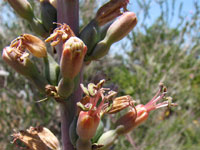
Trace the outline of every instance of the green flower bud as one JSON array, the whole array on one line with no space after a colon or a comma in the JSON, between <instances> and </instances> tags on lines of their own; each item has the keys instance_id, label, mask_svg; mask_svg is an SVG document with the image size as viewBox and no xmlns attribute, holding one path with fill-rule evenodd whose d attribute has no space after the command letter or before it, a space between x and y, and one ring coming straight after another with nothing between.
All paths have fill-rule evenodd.
<instances>
[{"instance_id":1,"label":"green flower bud","mask_svg":"<svg viewBox=\"0 0 200 150\"><path fill-rule=\"evenodd\" d=\"M118 132L123 129L123 126L119 126L114 130L110 130L102 134L97 143L99 144L97 145L102 145L104 146L99 149L99 150L103 150L108 148L113 145L115 141L119 136Z\"/></svg>"},{"instance_id":2,"label":"green flower bud","mask_svg":"<svg viewBox=\"0 0 200 150\"><path fill-rule=\"evenodd\" d=\"M101 41L97 44L92 52L92 54L86 57L85 60L86 61L97 60L103 57L109 52L110 46L109 44L108 44L103 40Z\"/></svg>"},{"instance_id":3,"label":"green flower bud","mask_svg":"<svg viewBox=\"0 0 200 150\"><path fill-rule=\"evenodd\" d=\"M107 31L106 35L104 39L98 43L97 44L92 52L92 54L88 56L85 60L87 61L96 60L101 58L106 55L109 51L111 45L116 42L120 40L128 34L133 28L136 24L137 23L137 19L135 15L135 13L131 12L126 12L122 15L110 25Z\"/></svg>"},{"instance_id":4,"label":"green flower bud","mask_svg":"<svg viewBox=\"0 0 200 150\"><path fill-rule=\"evenodd\" d=\"M30 4L27 0L7 0L8 2L17 13L19 16L29 21L30 21L34 18L34 14L32 8Z\"/></svg>"}]
</instances>

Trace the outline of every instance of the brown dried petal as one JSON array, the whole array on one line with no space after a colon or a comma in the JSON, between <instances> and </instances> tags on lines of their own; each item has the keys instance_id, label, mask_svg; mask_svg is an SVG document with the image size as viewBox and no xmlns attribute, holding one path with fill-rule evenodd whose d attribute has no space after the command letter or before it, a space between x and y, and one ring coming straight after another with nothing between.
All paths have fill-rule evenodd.
<instances>
[{"instance_id":1,"label":"brown dried petal","mask_svg":"<svg viewBox=\"0 0 200 150\"><path fill-rule=\"evenodd\" d=\"M105 4L100 8L99 9L96 14L96 17L95 17L99 24L100 25L106 24L108 22L114 19L120 15L122 14L120 9L123 8L125 12L126 11L127 11L126 7L129 2L129 0L110 0L109 2Z\"/></svg>"},{"instance_id":2,"label":"brown dried petal","mask_svg":"<svg viewBox=\"0 0 200 150\"><path fill-rule=\"evenodd\" d=\"M45 57L47 56L47 52L45 44L42 40L37 37L30 34L23 34L22 37L23 44L34 56L39 57Z\"/></svg>"},{"instance_id":3,"label":"brown dried petal","mask_svg":"<svg viewBox=\"0 0 200 150\"><path fill-rule=\"evenodd\" d=\"M115 98L113 101L112 108L106 113L111 114L116 113L130 106L133 106L135 101L130 97L132 96L126 95L128 96L123 96Z\"/></svg>"},{"instance_id":4,"label":"brown dried petal","mask_svg":"<svg viewBox=\"0 0 200 150\"><path fill-rule=\"evenodd\" d=\"M15 133L12 135L14 138L14 143L17 140L19 140L25 144L26 146L32 150L60 150L60 147L58 139L55 136L50 130L44 127L39 127L33 128L35 127L30 127L30 128L24 131L20 131L19 133Z\"/></svg>"}]
</instances>

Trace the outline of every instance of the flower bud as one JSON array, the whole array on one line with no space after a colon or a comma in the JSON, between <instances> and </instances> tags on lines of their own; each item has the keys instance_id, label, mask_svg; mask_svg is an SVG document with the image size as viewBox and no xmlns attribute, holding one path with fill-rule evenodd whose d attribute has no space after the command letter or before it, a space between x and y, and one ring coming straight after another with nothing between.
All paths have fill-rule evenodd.
<instances>
[{"instance_id":1,"label":"flower bud","mask_svg":"<svg viewBox=\"0 0 200 150\"><path fill-rule=\"evenodd\" d=\"M105 38L101 41L93 48L92 52L89 56L85 58L86 61L97 60L105 56L109 51L111 45L116 42L120 40L128 34L133 28L136 24L137 23L137 19L134 13L132 12L125 12L116 20L110 25L107 31Z\"/></svg>"},{"instance_id":2,"label":"flower bud","mask_svg":"<svg viewBox=\"0 0 200 150\"><path fill-rule=\"evenodd\" d=\"M27 0L7 0L8 2L17 13L19 15L23 18L29 21L30 21L34 18L34 14L32 8L30 4Z\"/></svg>"},{"instance_id":3,"label":"flower bud","mask_svg":"<svg viewBox=\"0 0 200 150\"><path fill-rule=\"evenodd\" d=\"M81 68L83 64L83 60L85 55L87 51L87 48L83 42L79 38L75 37L71 37L70 39L65 42L63 46L63 50L61 58L61 62L60 64L62 77L65 79L70 79L70 80L74 78L79 73Z\"/></svg>"},{"instance_id":4,"label":"flower bud","mask_svg":"<svg viewBox=\"0 0 200 150\"><path fill-rule=\"evenodd\" d=\"M124 13L116 20L114 22L109 28L105 37L104 41L109 45L110 45L120 40L124 37L134 28L137 23L137 19L135 13L131 12L126 12Z\"/></svg>"},{"instance_id":5,"label":"flower bud","mask_svg":"<svg viewBox=\"0 0 200 150\"><path fill-rule=\"evenodd\" d=\"M29 148L32 150L48 150L46 149L55 150L59 150L61 149L60 146L58 139L55 136L50 130L44 127L39 127L33 128L35 127L30 127L30 128L24 131L20 131L19 133L15 133L12 135L14 138L13 144L14 143L18 140L19 140L23 143Z\"/></svg>"},{"instance_id":6,"label":"flower bud","mask_svg":"<svg viewBox=\"0 0 200 150\"><path fill-rule=\"evenodd\" d=\"M97 115L99 114L93 113L95 114L88 112L81 111L78 118L77 124L77 128L76 130L79 137L80 138L84 140L90 140L95 134L100 121L100 116Z\"/></svg>"},{"instance_id":7,"label":"flower bud","mask_svg":"<svg viewBox=\"0 0 200 150\"><path fill-rule=\"evenodd\" d=\"M121 130L119 134L125 134L129 132L138 125L146 120L148 116L148 113L143 109L138 110L136 106L136 109L132 109L124 115L117 120L116 125L117 126L123 125L122 126L124 127L123 130Z\"/></svg>"},{"instance_id":8,"label":"flower bud","mask_svg":"<svg viewBox=\"0 0 200 150\"><path fill-rule=\"evenodd\" d=\"M97 143L99 144L97 145L104 145L98 150L102 150L107 149L114 144L115 140L119 137L119 134L118 134L122 129L123 127L122 126L118 126L115 130L110 130L102 134Z\"/></svg>"},{"instance_id":9,"label":"flower bud","mask_svg":"<svg viewBox=\"0 0 200 150\"><path fill-rule=\"evenodd\" d=\"M101 41L98 43L97 44L94 49L93 48L92 54L91 54L85 58L85 61L97 60L103 57L109 52L110 47L111 46L104 42L106 41L102 40L102 41Z\"/></svg>"}]
</instances>

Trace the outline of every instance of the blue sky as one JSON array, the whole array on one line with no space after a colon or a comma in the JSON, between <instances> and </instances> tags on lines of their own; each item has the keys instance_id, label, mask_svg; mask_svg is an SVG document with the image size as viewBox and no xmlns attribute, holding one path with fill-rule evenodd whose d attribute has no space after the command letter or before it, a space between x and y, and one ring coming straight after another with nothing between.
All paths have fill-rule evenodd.
<instances>
[{"instance_id":1,"label":"blue sky","mask_svg":"<svg viewBox=\"0 0 200 150\"><path fill-rule=\"evenodd\" d=\"M182 10L182 15L189 17L191 13L193 13L194 8L193 3L195 1L199 1L197 0L174 0L175 4L174 11L174 18L170 20L170 24L172 27L177 25L178 21L178 13L180 4L183 3ZM173 0L152 0L151 4L150 2L150 7L149 11L151 15L151 19L147 19L147 23L151 24L151 23L155 21L155 20L160 14L161 13L160 10L158 3L155 2L161 1L168 2L168 8L167 10L165 6L164 9L166 9L168 12L170 17L170 14L172 14L172 4ZM144 13L144 11L141 11L140 8L137 3L136 0L130 0L130 4L128 5L128 9L135 12L141 14L137 17L139 18L138 21L139 24ZM148 3L149 0L137 0L143 2ZM189 19L188 17L187 19Z\"/></svg>"},{"instance_id":2,"label":"blue sky","mask_svg":"<svg viewBox=\"0 0 200 150\"><path fill-rule=\"evenodd\" d=\"M200 2L200 0L174 0L175 4L174 5L174 18L170 17L169 18L170 21L169 22L171 27L176 27L176 26L179 22L180 21L178 16L179 12L179 7L181 3L183 3L182 8L181 15L186 17L184 18L186 19L190 19L190 18L194 12L194 7L193 2L198 1L199 4ZM168 9L167 9L169 16L171 16L172 12L172 4L173 0L138 0L138 1L148 3L148 1L152 1L150 4L149 14L152 14L149 16L151 17L146 19L145 24L146 25L150 26L153 23L155 23L155 21L161 13L160 8L157 2L160 1L168 2ZM130 4L128 6L128 10L135 12L137 14L138 22L136 28L140 28L140 32L141 30L141 24L143 19L144 11L140 9L139 5L138 5L137 0L130 0ZM110 54L115 54L115 53L119 54L123 53L122 49L126 49L126 48L128 49L130 45L129 44L131 43L127 43L127 39L125 38L122 40L112 45ZM121 47L121 43L124 43L123 47L122 45ZM127 47L125 48L124 48L124 44ZM136 30L138 29L133 29L133 31ZM164 8L166 11L166 6Z\"/></svg>"}]
</instances>

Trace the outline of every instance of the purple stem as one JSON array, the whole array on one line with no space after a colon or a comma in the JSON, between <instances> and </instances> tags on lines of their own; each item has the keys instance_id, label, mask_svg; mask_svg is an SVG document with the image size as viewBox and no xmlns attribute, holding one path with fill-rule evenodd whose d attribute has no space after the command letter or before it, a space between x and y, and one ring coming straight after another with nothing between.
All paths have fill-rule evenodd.
<instances>
[{"instance_id":1,"label":"purple stem","mask_svg":"<svg viewBox=\"0 0 200 150\"><path fill-rule=\"evenodd\" d=\"M82 69L80 73L80 77L77 87L76 85L77 88L67 101L69 101L64 104L60 104L61 118L61 130L62 140L63 150L74 150L74 148L70 142L69 133L69 128L75 114L76 108L76 102L80 100L82 96L82 91L79 85L82 80ZM57 22L60 23L64 23L68 24L75 34L78 35L79 31L79 0L58 0L57 3ZM58 56L60 59L62 52L62 43L58 48Z\"/></svg>"}]
</instances>

